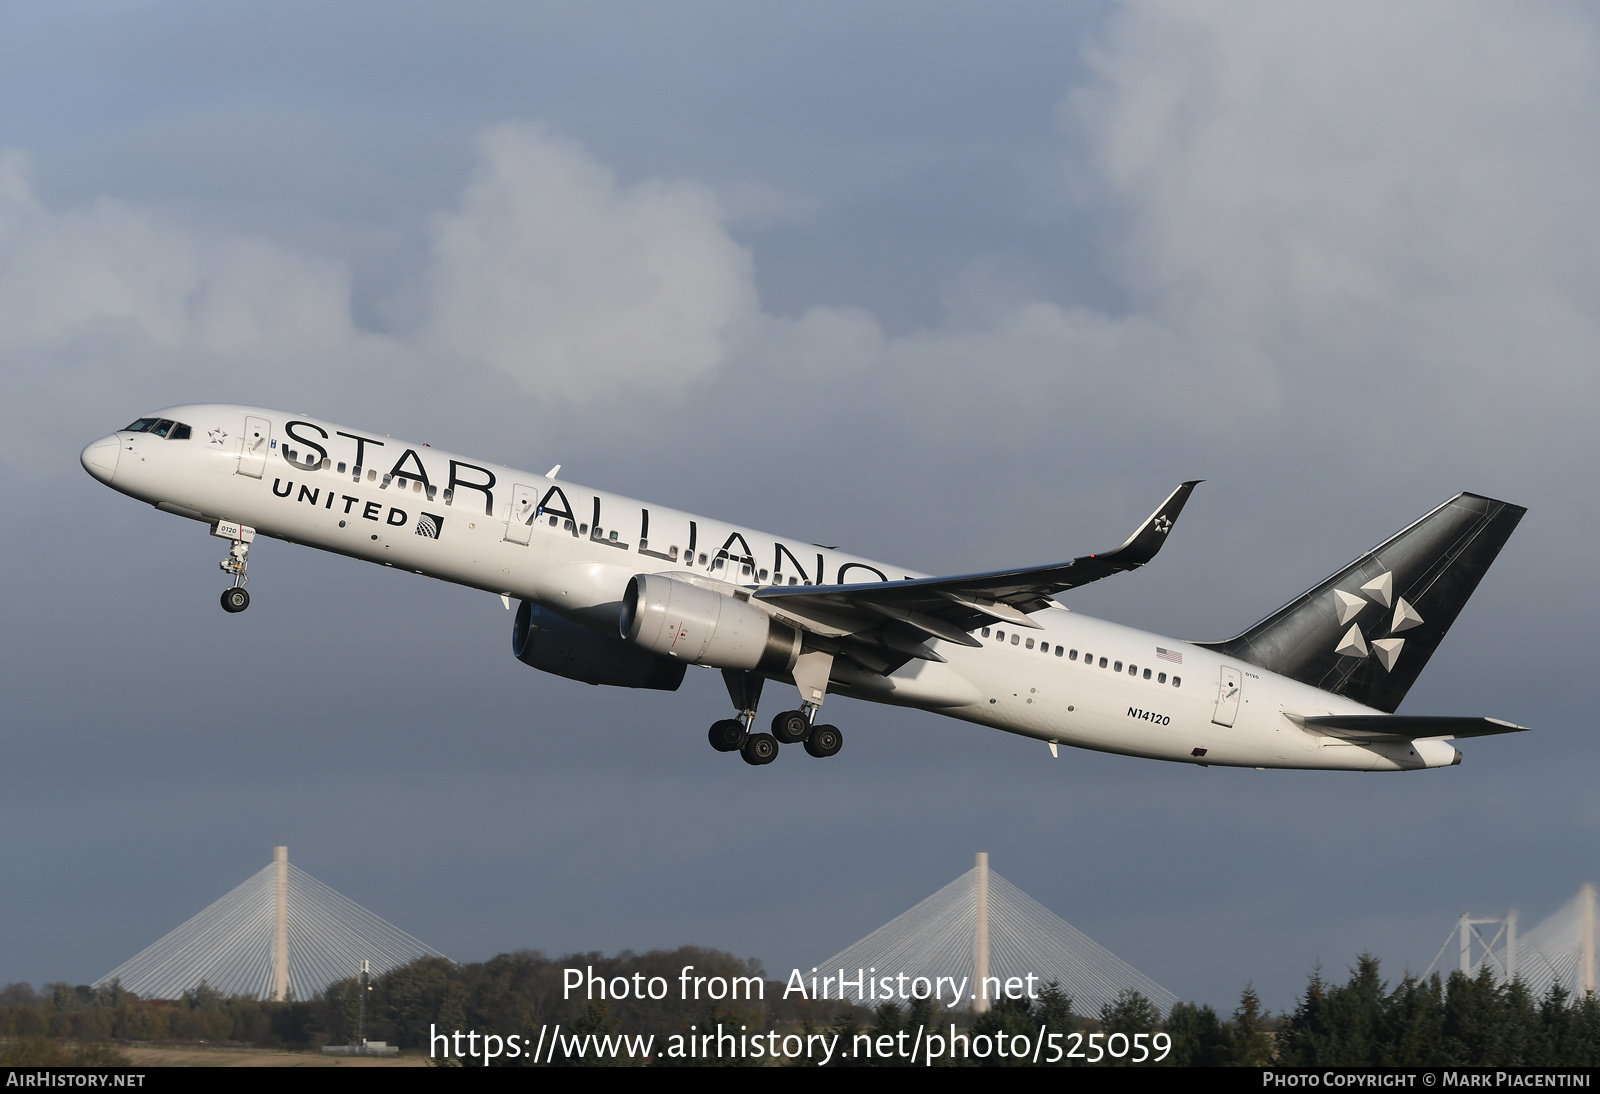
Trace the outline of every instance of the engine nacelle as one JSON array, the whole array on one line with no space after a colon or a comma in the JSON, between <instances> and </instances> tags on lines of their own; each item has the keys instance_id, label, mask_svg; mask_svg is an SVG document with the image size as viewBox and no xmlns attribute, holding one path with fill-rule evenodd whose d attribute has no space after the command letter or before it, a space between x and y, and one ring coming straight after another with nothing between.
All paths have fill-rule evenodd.
<instances>
[{"instance_id":1,"label":"engine nacelle","mask_svg":"<svg viewBox=\"0 0 1600 1094\"><path fill-rule=\"evenodd\" d=\"M662 574L639 574L632 578L625 593L619 622L621 637L638 648L673 660L727 669L752 670L780 674L791 671L801 651L801 634L733 595Z\"/></svg>"},{"instance_id":2,"label":"engine nacelle","mask_svg":"<svg viewBox=\"0 0 1600 1094\"><path fill-rule=\"evenodd\" d=\"M525 664L553 674L591 684L674 691L681 685L687 668L683 663L660 657L611 636L572 622L527 600L520 602L513 629L513 654Z\"/></svg>"}]
</instances>

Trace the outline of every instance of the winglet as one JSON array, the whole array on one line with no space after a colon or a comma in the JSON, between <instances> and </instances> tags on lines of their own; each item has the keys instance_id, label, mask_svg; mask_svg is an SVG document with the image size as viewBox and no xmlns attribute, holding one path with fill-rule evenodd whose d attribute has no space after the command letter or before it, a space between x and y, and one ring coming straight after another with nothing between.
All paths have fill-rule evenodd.
<instances>
[{"instance_id":1,"label":"winglet","mask_svg":"<svg viewBox=\"0 0 1600 1094\"><path fill-rule=\"evenodd\" d=\"M1164 544L1168 534L1195 487L1204 480L1191 480L1181 483L1132 536L1115 550L1098 556L1102 560L1113 558L1129 567L1142 565L1152 560Z\"/></svg>"}]
</instances>

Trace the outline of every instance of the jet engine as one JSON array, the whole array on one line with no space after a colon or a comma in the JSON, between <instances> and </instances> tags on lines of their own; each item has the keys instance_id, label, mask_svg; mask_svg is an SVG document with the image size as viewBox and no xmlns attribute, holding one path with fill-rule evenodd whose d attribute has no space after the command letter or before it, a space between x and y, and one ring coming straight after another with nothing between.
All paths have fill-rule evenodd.
<instances>
[{"instance_id":1,"label":"jet engine","mask_svg":"<svg viewBox=\"0 0 1600 1094\"><path fill-rule=\"evenodd\" d=\"M686 669L685 664L661 657L614 637L583 626L525 600L520 603L513 629L513 654L525 664L553 674L591 684L674 691L682 684Z\"/></svg>"},{"instance_id":2,"label":"jet engine","mask_svg":"<svg viewBox=\"0 0 1600 1094\"><path fill-rule=\"evenodd\" d=\"M625 593L619 622L621 637L638 648L675 660L721 668L782 674L791 671L801 651L801 633L777 621L734 594L735 586L707 587L663 574L639 574L631 579Z\"/></svg>"}]
</instances>

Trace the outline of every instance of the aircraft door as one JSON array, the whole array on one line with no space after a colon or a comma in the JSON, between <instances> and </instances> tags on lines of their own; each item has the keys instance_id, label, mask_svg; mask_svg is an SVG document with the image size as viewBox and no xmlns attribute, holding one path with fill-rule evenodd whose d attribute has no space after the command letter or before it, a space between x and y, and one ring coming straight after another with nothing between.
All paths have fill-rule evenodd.
<instances>
[{"instance_id":1,"label":"aircraft door","mask_svg":"<svg viewBox=\"0 0 1600 1094\"><path fill-rule=\"evenodd\" d=\"M1242 679L1240 670L1231 666L1224 665L1221 669L1213 723L1231 728L1235 722L1241 697Z\"/></svg>"},{"instance_id":2,"label":"aircraft door","mask_svg":"<svg viewBox=\"0 0 1600 1094\"><path fill-rule=\"evenodd\" d=\"M268 420L248 415L245 420L245 433L242 442L237 473L260 479L263 475L268 452L271 446L271 425Z\"/></svg>"},{"instance_id":3,"label":"aircraft door","mask_svg":"<svg viewBox=\"0 0 1600 1094\"><path fill-rule=\"evenodd\" d=\"M532 528L537 515L539 495L538 488L518 484L514 487L504 540L527 545L530 541Z\"/></svg>"}]
</instances>

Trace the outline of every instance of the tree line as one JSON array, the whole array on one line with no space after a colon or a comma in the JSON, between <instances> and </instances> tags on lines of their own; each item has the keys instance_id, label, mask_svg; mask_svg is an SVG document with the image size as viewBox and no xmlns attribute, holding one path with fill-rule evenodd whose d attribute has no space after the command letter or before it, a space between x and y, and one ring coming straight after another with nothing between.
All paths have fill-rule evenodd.
<instances>
[{"instance_id":1,"label":"tree line","mask_svg":"<svg viewBox=\"0 0 1600 1094\"><path fill-rule=\"evenodd\" d=\"M834 1066L897 1066L911 1063L896 1055L866 1057L847 1054L860 1038L948 1028L995 1043L1053 1033L1064 1050L1059 1065L1134 1065L1126 1045L1164 1034L1162 1059L1135 1066L1388 1066L1580 1066L1600 1064L1600 1004L1592 993L1576 998L1558 985L1536 999L1521 981L1502 983L1488 972L1383 981L1377 959L1363 954L1341 984L1315 971L1291 1012L1266 1015L1253 988L1246 986L1234 1011L1221 1016L1209 1005L1178 1002L1166 1014L1138 992L1126 992L1094 1014L1079 1014L1059 984L1046 985L1037 999L1001 1000L983 1015L949 1011L930 1000L868 1008L841 1001L783 1000L781 981L765 981L765 999L682 999L678 972L689 964L700 977L766 977L759 961L695 946L666 951L574 954L552 959L532 950L502 954L486 962L457 965L441 958L422 958L374 978L365 988L356 978L335 984L310 999L278 1002L247 996L225 996L203 983L176 1000L142 1000L116 983L100 987L12 984L0 990L0 1065L115 1061L111 1042L204 1041L307 1050L369 1038L428 1054L432 1033L475 1030L482 1034L536 1036L539 1027L558 1023L571 1034L655 1034L658 1038L723 1027L839 1036ZM563 990L566 968L583 968L604 979L662 976L672 988L664 998L591 999ZM937 1060L946 1065L1008 1066L1035 1063L999 1052L978 1057ZM1112 1034L1126 1035L1116 1056L1103 1051ZM579 1065L629 1063L592 1058L567 1061ZM501 1067L531 1062L524 1058L497 1061ZM658 1052L651 1064L672 1064Z\"/></svg>"}]
</instances>

